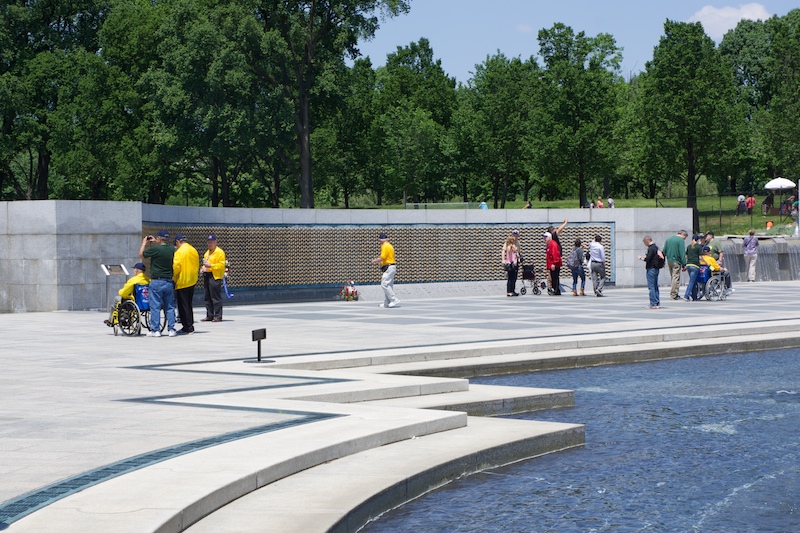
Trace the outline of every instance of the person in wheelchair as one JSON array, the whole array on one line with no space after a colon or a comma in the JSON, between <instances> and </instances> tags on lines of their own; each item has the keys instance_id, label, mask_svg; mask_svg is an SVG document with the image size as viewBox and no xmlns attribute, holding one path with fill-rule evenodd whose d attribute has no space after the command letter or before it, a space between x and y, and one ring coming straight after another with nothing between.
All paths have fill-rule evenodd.
<instances>
[{"instance_id":1,"label":"person in wheelchair","mask_svg":"<svg viewBox=\"0 0 800 533\"><path fill-rule=\"evenodd\" d=\"M718 262L714 259L708 246L702 246L701 263L707 265L712 273L716 273L719 272L722 278L728 295L734 291L731 287L731 278L728 269L720 266Z\"/></svg>"},{"instance_id":2,"label":"person in wheelchair","mask_svg":"<svg viewBox=\"0 0 800 533\"><path fill-rule=\"evenodd\" d=\"M146 268L144 264L140 262L133 266L134 276L128 279L125 284L118 292L118 296L115 297L115 304L112 308L108 319L103 321L108 327L113 327L113 321L114 313L118 312L119 305L123 300L134 300L134 287L137 285L150 285L150 280L146 274Z\"/></svg>"}]
</instances>

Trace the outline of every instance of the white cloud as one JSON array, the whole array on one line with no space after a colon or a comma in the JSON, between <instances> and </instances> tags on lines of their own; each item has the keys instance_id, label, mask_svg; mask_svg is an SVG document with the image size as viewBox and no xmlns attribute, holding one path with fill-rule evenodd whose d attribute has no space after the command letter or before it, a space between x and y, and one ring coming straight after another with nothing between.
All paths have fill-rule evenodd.
<instances>
[{"instance_id":1,"label":"white cloud","mask_svg":"<svg viewBox=\"0 0 800 533\"><path fill-rule=\"evenodd\" d=\"M734 7L729 6L718 8L708 5L703 7L690 18L688 22L701 22L706 33L713 39L719 41L728 30L735 28L738 22L743 19L756 20L767 20L771 15L762 4L756 3L749 3Z\"/></svg>"},{"instance_id":2,"label":"white cloud","mask_svg":"<svg viewBox=\"0 0 800 533\"><path fill-rule=\"evenodd\" d=\"M531 26L524 24L516 24L515 27L516 31L521 33L530 34L534 31L533 30Z\"/></svg>"}]
</instances>

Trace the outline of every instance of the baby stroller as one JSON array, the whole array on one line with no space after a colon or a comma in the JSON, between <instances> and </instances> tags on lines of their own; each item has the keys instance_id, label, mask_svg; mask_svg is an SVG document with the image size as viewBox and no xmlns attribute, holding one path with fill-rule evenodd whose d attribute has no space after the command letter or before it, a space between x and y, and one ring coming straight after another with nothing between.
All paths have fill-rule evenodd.
<instances>
[{"instance_id":1,"label":"baby stroller","mask_svg":"<svg viewBox=\"0 0 800 533\"><path fill-rule=\"evenodd\" d=\"M539 295L547 286L543 280L537 279L535 269L533 265L525 265L521 257L520 259L520 263L522 267L522 286L519 292L523 295L527 294L526 284L526 280L531 288L532 294Z\"/></svg>"}]
</instances>

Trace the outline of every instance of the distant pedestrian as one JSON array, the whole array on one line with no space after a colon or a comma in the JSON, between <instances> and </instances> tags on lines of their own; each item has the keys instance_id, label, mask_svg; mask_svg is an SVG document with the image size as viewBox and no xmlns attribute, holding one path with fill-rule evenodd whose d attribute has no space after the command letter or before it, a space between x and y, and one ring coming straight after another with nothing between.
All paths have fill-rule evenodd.
<instances>
[{"instance_id":1,"label":"distant pedestrian","mask_svg":"<svg viewBox=\"0 0 800 533\"><path fill-rule=\"evenodd\" d=\"M645 261L646 274L648 286L650 309L660 309L660 297L658 283L658 277L660 270L664 265L664 259L662 254L650 236L646 236L642 241L647 248L647 253L643 256L639 256L639 260Z\"/></svg>"},{"instance_id":2,"label":"distant pedestrian","mask_svg":"<svg viewBox=\"0 0 800 533\"><path fill-rule=\"evenodd\" d=\"M390 244L386 233L380 233L378 238L381 248L380 255L372 259L372 264L379 264L382 272L381 284L384 294L384 302L379 306L382 308L392 308L397 307L400 303L395 294L394 289L394 280L396 272L396 263L394 247Z\"/></svg>"},{"instance_id":3,"label":"distant pedestrian","mask_svg":"<svg viewBox=\"0 0 800 533\"><path fill-rule=\"evenodd\" d=\"M597 208L602 208L604 207L601 196L598 196L597 202L596 204Z\"/></svg>"},{"instance_id":4,"label":"distant pedestrian","mask_svg":"<svg viewBox=\"0 0 800 533\"><path fill-rule=\"evenodd\" d=\"M225 274L226 264L226 256L224 251L217 244L217 237L212 234L207 237L207 250L204 254L200 271L203 275L204 287L204 298L206 310L206 317L200 320L204 322L221 322L223 313L222 292L223 278Z\"/></svg>"},{"instance_id":5,"label":"distant pedestrian","mask_svg":"<svg viewBox=\"0 0 800 533\"><path fill-rule=\"evenodd\" d=\"M184 234L178 234L175 238L176 251L173 260L173 277L175 284L175 297L182 327L179 333L190 334L194 332L193 297L199 274L199 253L187 240Z\"/></svg>"},{"instance_id":6,"label":"distant pedestrian","mask_svg":"<svg viewBox=\"0 0 800 533\"><path fill-rule=\"evenodd\" d=\"M571 271L572 277L572 292L573 296L578 296L577 281L581 279L580 295L585 297L585 288L586 278L584 266L584 257L585 253L580 239L576 239L574 243L574 247L568 256L566 262Z\"/></svg>"},{"instance_id":7,"label":"distant pedestrian","mask_svg":"<svg viewBox=\"0 0 800 533\"><path fill-rule=\"evenodd\" d=\"M489 209L488 205L485 201L481 201L479 205L479 209L483 210L487 210Z\"/></svg>"},{"instance_id":8,"label":"distant pedestrian","mask_svg":"<svg viewBox=\"0 0 800 533\"><path fill-rule=\"evenodd\" d=\"M512 297L519 296L515 289L516 283L518 278L519 258L519 252L514 236L509 236L506 240L503 247L501 255L501 259L503 267L507 274L507 296Z\"/></svg>"},{"instance_id":9,"label":"distant pedestrian","mask_svg":"<svg viewBox=\"0 0 800 533\"><path fill-rule=\"evenodd\" d=\"M607 208L613 209L615 206L614 201L610 195L607 199Z\"/></svg>"},{"instance_id":10,"label":"distant pedestrian","mask_svg":"<svg viewBox=\"0 0 800 533\"><path fill-rule=\"evenodd\" d=\"M560 286L560 270L562 263L561 253L557 242L553 240L551 233L545 232L543 235L546 245L546 268L550 276L551 286L550 295L561 295Z\"/></svg>"},{"instance_id":11,"label":"distant pedestrian","mask_svg":"<svg viewBox=\"0 0 800 533\"><path fill-rule=\"evenodd\" d=\"M749 230L749 235L743 239L743 251L747 269L747 282L756 282L756 264L758 256L758 251L759 243L758 238L754 236L755 232L753 228Z\"/></svg>"},{"instance_id":12,"label":"distant pedestrian","mask_svg":"<svg viewBox=\"0 0 800 533\"><path fill-rule=\"evenodd\" d=\"M556 227L552 225L549 226L546 231L551 234L552 239L555 241L558 246L559 254L563 256L563 249L562 245L560 241L560 234L564 229L567 225L569 219L565 219L560 226Z\"/></svg>"},{"instance_id":13,"label":"distant pedestrian","mask_svg":"<svg viewBox=\"0 0 800 533\"><path fill-rule=\"evenodd\" d=\"M605 266L605 259L604 248L602 244L602 236L596 235L593 242L589 244L589 266L594 292L597 297L604 297L603 293L606 275Z\"/></svg>"},{"instance_id":14,"label":"distant pedestrian","mask_svg":"<svg viewBox=\"0 0 800 533\"><path fill-rule=\"evenodd\" d=\"M686 291L683 299L686 301L692 300L694 301L698 300L698 287L697 283L701 262L703 235L693 235L692 241L686 250L686 268L689 278Z\"/></svg>"},{"instance_id":15,"label":"distant pedestrian","mask_svg":"<svg viewBox=\"0 0 800 533\"><path fill-rule=\"evenodd\" d=\"M771 191L767 197L762 201L762 214L764 215L771 214L770 211L773 208L775 199L773 190Z\"/></svg>"},{"instance_id":16,"label":"distant pedestrian","mask_svg":"<svg viewBox=\"0 0 800 533\"><path fill-rule=\"evenodd\" d=\"M530 200L528 200L525 205L524 208L525 209L532 209L532 204Z\"/></svg>"},{"instance_id":17,"label":"distant pedestrian","mask_svg":"<svg viewBox=\"0 0 800 533\"><path fill-rule=\"evenodd\" d=\"M666 259L671 279L670 299L674 300L679 300L680 275L682 271L686 269L686 253L685 240L688 236L687 230L681 230L675 235L671 236L664 242L663 253Z\"/></svg>"},{"instance_id":18,"label":"distant pedestrian","mask_svg":"<svg viewBox=\"0 0 800 533\"><path fill-rule=\"evenodd\" d=\"M752 193L751 192L747 198L746 197L745 204L748 215L752 215L752 211L756 203L756 199Z\"/></svg>"},{"instance_id":19,"label":"distant pedestrian","mask_svg":"<svg viewBox=\"0 0 800 533\"><path fill-rule=\"evenodd\" d=\"M173 337L177 335L175 328L173 262L175 248L169 242L170 233L165 230L160 230L156 236L148 235L143 240L138 254L141 259L150 258L151 281L149 291L150 321L150 331L146 336L155 337L161 337L161 310L165 309L167 321L168 336Z\"/></svg>"},{"instance_id":20,"label":"distant pedestrian","mask_svg":"<svg viewBox=\"0 0 800 533\"><path fill-rule=\"evenodd\" d=\"M740 214L744 214L746 210L746 198L743 194L739 194L737 198L737 204L735 214L735 216L739 216Z\"/></svg>"}]
</instances>

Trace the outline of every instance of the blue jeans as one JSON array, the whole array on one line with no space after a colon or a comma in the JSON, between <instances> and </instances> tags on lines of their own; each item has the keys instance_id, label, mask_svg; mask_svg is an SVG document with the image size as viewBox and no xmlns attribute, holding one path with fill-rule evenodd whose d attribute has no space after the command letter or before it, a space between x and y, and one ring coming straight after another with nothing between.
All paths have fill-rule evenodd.
<instances>
[{"instance_id":1,"label":"blue jeans","mask_svg":"<svg viewBox=\"0 0 800 533\"><path fill-rule=\"evenodd\" d=\"M161 309L164 308L166 312L168 330L171 331L175 329L174 296L174 285L171 280L153 279L150 284L149 296L150 314L150 327L151 331L160 331Z\"/></svg>"},{"instance_id":2,"label":"blue jeans","mask_svg":"<svg viewBox=\"0 0 800 533\"><path fill-rule=\"evenodd\" d=\"M658 283L658 278L660 270L661 269L651 268L646 270L647 281L649 291L650 307L660 306L660 297Z\"/></svg>"},{"instance_id":3,"label":"blue jeans","mask_svg":"<svg viewBox=\"0 0 800 533\"><path fill-rule=\"evenodd\" d=\"M573 280L572 286L572 290L575 291L577 290L577 282L580 277L581 281L581 289L585 288L586 279L584 267L580 265L579 267L571 269L572 276Z\"/></svg>"},{"instance_id":4,"label":"blue jeans","mask_svg":"<svg viewBox=\"0 0 800 533\"><path fill-rule=\"evenodd\" d=\"M684 298L687 299L697 300L697 280L699 273L699 267L690 265L687 265L686 269L689 276L689 279L687 287Z\"/></svg>"}]
</instances>

